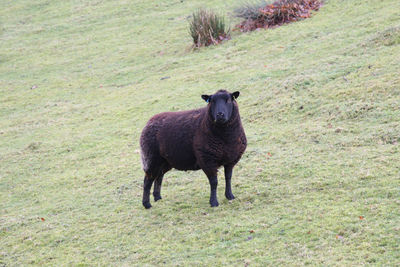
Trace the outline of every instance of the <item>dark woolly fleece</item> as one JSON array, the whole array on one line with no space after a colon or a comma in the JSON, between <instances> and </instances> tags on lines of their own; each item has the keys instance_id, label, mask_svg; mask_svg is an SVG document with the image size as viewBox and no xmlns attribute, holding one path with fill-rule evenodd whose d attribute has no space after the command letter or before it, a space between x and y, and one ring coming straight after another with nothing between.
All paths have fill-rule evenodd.
<instances>
[{"instance_id":1,"label":"dark woolly fleece","mask_svg":"<svg viewBox=\"0 0 400 267\"><path fill-rule=\"evenodd\" d=\"M231 181L232 169L240 159L246 148L247 142L240 118L238 106L234 97L228 92L222 89L210 97L226 97L227 93L231 99L230 103L232 110L231 116L225 124L216 123L211 110L212 102L203 108L186 111L160 113L151 118L143 130L140 140L143 168L145 172L143 199L143 204L146 209L151 207L149 196L151 187L154 181L154 194L155 201L161 199L160 191L163 175L172 168L180 170L197 170L202 169L209 179L211 189L210 206L219 206L216 195L217 179L217 169L221 166L225 166L225 178L226 182L225 195L229 200L234 198L231 189Z\"/></svg>"}]
</instances>

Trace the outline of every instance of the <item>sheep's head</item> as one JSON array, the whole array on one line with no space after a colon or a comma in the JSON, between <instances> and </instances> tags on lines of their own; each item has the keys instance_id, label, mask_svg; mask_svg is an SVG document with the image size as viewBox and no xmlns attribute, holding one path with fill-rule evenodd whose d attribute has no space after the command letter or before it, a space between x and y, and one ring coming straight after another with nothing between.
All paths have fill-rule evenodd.
<instances>
[{"instance_id":1,"label":"sheep's head","mask_svg":"<svg viewBox=\"0 0 400 267\"><path fill-rule=\"evenodd\" d=\"M230 119L232 115L234 104L235 99L239 97L240 92L238 91L231 93L225 90L218 90L215 94L211 95L202 95L202 99L203 99L208 103L210 115L213 121L217 124L223 124L227 123Z\"/></svg>"}]
</instances>

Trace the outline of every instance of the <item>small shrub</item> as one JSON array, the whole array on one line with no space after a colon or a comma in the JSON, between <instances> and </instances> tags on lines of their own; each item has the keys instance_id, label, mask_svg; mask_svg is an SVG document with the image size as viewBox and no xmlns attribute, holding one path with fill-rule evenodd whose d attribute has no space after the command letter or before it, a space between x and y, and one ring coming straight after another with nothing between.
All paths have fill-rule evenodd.
<instances>
[{"instance_id":1,"label":"small shrub","mask_svg":"<svg viewBox=\"0 0 400 267\"><path fill-rule=\"evenodd\" d=\"M267 28L276 26L310 17L312 10L318 10L321 4L320 0L278 0L259 9L259 13L257 18L249 18L237 25L236 27L243 31L250 31L254 30L258 28Z\"/></svg>"},{"instance_id":2,"label":"small shrub","mask_svg":"<svg viewBox=\"0 0 400 267\"><path fill-rule=\"evenodd\" d=\"M221 42L230 38L230 32L229 28L226 28L224 17L217 15L213 12L208 10L201 9L193 14L189 29L190 33L193 39L194 45L196 47L206 46L219 44Z\"/></svg>"},{"instance_id":3,"label":"small shrub","mask_svg":"<svg viewBox=\"0 0 400 267\"><path fill-rule=\"evenodd\" d=\"M256 1L251 1L247 0L242 2L239 7L237 7L234 11L235 16L241 18L248 20L249 19L255 20L259 18L262 14L260 10L268 4L264 0L255 2Z\"/></svg>"}]
</instances>

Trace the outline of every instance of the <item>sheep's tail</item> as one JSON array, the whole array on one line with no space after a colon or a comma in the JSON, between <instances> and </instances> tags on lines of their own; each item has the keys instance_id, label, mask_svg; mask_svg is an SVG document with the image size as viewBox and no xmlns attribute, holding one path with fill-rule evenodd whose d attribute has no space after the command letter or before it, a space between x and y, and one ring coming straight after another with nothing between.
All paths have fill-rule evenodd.
<instances>
[{"instance_id":1,"label":"sheep's tail","mask_svg":"<svg viewBox=\"0 0 400 267\"><path fill-rule=\"evenodd\" d=\"M148 159L146 159L146 157L141 147L140 152L141 157L142 169L145 170L143 171L147 173L149 169L148 170L149 165L148 163Z\"/></svg>"}]
</instances>

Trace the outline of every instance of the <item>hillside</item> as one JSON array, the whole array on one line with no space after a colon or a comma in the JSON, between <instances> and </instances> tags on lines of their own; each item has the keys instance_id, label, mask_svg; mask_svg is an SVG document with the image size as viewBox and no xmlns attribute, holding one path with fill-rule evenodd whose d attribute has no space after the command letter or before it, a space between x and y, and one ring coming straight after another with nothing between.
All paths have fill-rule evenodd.
<instances>
[{"instance_id":1,"label":"hillside","mask_svg":"<svg viewBox=\"0 0 400 267\"><path fill-rule=\"evenodd\" d=\"M142 1L46 1L0 0L0 227L0 266L42 265L55 266L133 266L190 266L194 265L275 266L321 265L326 266L374 265L396 266L400 261L400 0L326 0L321 9L308 19L273 29L247 33L233 32L232 39L216 46L191 51L187 19L197 7L206 7L224 11L227 18L239 1L204 1L182 0ZM238 102L248 141L247 151L234 170L232 185L236 200L229 202L224 198L223 172L219 172L219 208L209 208L209 182L202 172L169 172L164 179L162 199L146 211L141 204L143 176L139 151L139 136L148 119L158 112L190 109L205 106L200 94L211 94L221 88L241 92ZM231 27L239 21L228 18Z\"/></svg>"}]
</instances>

